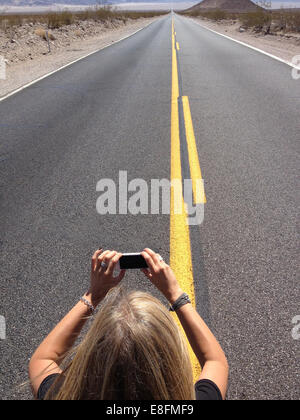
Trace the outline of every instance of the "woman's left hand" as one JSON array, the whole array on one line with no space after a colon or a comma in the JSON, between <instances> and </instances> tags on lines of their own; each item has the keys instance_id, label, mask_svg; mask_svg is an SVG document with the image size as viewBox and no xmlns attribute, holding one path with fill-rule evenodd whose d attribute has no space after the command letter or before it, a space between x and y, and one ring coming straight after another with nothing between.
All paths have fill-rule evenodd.
<instances>
[{"instance_id":1,"label":"woman's left hand","mask_svg":"<svg viewBox=\"0 0 300 420\"><path fill-rule=\"evenodd\" d=\"M90 298L92 303L95 308L106 295L110 289L117 286L123 279L125 274L125 270L121 270L118 276L114 277L114 270L118 262L122 255L116 251L112 251L108 250L104 251L101 249L95 252L92 258L91 271L91 279L89 291L87 292L86 297Z\"/></svg>"}]
</instances>

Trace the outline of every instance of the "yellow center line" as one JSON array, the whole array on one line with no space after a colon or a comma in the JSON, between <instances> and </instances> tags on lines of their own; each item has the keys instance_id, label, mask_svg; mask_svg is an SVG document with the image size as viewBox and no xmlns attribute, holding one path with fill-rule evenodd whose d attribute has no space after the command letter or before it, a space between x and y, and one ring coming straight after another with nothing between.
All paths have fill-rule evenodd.
<instances>
[{"instance_id":1,"label":"yellow center line","mask_svg":"<svg viewBox=\"0 0 300 420\"><path fill-rule=\"evenodd\" d=\"M185 128L189 160L193 191L194 200L195 204L206 204L206 198L204 188L204 183L201 172L197 149L192 120L190 108L189 101L187 96L183 96L182 99L183 109L185 124Z\"/></svg>"},{"instance_id":2,"label":"yellow center line","mask_svg":"<svg viewBox=\"0 0 300 420\"><path fill-rule=\"evenodd\" d=\"M180 50L179 44L180 43L176 42L176 46L178 51Z\"/></svg>"},{"instance_id":3,"label":"yellow center line","mask_svg":"<svg viewBox=\"0 0 300 420\"><path fill-rule=\"evenodd\" d=\"M170 264L181 287L190 297L195 308L195 298L193 272L189 227L186 220L187 216L182 191L178 192L174 187L172 182L177 181L180 186L182 185L182 178L180 148L179 114L178 103L179 94L178 71L175 42L174 24L172 20L172 87L171 110L171 196L170 223ZM187 342L193 370L194 380L196 381L199 377L201 370L199 363L189 343ZM175 314L176 323L182 328L176 315ZM177 212L179 206L181 211Z\"/></svg>"}]
</instances>

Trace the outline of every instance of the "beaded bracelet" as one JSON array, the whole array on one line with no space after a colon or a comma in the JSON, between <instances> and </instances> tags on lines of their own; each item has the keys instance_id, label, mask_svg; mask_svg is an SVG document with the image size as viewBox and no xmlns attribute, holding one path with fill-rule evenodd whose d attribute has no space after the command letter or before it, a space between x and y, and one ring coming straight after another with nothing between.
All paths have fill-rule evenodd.
<instances>
[{"instance_id":1,"label":"beaded bracelet","mask_svg":"<svg viewBox=\"0 0 300 420\"><path fill-rule=\"evenodd\" d=\"M94 306L86 299L83 296L82 298L81 296L80 301L83 303L91 310L92 314L94 314L95 310Z\"/></svg>"}]
</instances>

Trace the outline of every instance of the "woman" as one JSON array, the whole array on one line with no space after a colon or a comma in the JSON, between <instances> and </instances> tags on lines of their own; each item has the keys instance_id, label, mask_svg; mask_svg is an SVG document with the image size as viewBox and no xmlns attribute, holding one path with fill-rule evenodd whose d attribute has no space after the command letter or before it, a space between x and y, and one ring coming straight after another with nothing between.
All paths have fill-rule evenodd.
<instances>
[{"instance_id":1,"label":"woman","mask_svg":"<svg viewBox=\"0 0 300 420\"><path fill-rule=\"evenodd\" d=\"M205 399L218 400L225 399L228 379L228 366L226 358L218 342L190 303L188 298L181 289L171 269L158 254L147 248L142 252L149 269L142 270L146 276L170 302L171 309L175 310L192 348L202 368L199 380L194 387L191 365L184 338L168 310L156 299L150 295L140 292L125 293L117 287L125 275L125 271L121 270L118 276L114 277L114 270L122 254L112 251L97 250L92 258L91 279L89 290L41 344L32 357L29 366L29 374L34 394L38 399L81 400L97 400L101 399L114 400L174 400ZM85 322L102 300L103 304L81 344L70 352ZM107 293L114 287L114 292Z\"/></svg>"}]
</instances>

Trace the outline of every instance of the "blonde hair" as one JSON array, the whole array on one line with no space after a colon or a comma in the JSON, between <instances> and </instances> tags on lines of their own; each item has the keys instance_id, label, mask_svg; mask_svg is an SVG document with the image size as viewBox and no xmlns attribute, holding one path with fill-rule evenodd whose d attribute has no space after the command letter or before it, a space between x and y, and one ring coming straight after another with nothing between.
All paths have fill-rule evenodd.
<instances>
[{"instance_id":1,"label":"blonde hair","mask_svg":"<svg viewBox=\"0 0 300 420\"><path fill-rule=\"evenodd\" d=\"M159 300L148 294L141 292L133 292L127 293L119 287L108 294L101 309L96 316L88 332L76 351L72 361L47 393L46 399L67 400L178 400L195 399L192 369L185 341L178 327L167 309L161 304ZM57 393L54 391L60 383Z\"/></svg>"}]
</instances>

